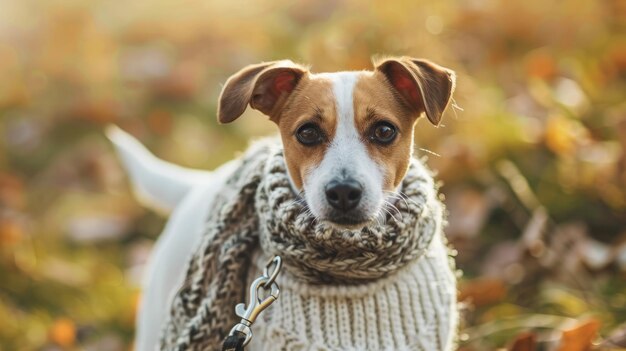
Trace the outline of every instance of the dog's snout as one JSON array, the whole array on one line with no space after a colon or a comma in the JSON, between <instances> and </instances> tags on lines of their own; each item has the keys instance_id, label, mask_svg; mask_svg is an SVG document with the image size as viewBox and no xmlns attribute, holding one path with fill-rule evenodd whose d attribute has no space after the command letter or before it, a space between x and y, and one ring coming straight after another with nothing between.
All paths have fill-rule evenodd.
<instances>
[{"instance_id":1,"label":"dog's snout","mask_svg":"<svg viewBox=\"0 0 626 351\"><path fill-rule=\"evenodd\" d=\"M362 185L358 182L352 179L341 180L341 181L335 180L331 181L326 187L325 190L327 200L330 205L335 208L342 211L348 211L354 209L360 202L362 195Z\"/></svg>"}]
</instances>

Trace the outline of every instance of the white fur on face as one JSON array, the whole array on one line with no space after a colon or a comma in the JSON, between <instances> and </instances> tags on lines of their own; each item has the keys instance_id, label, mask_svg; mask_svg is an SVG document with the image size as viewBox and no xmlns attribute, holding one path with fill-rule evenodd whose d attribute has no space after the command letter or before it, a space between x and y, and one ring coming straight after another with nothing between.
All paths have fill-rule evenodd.
<instances>
[{"instance_id":1,"label":"white fur on face","mask_svg":"<svg viewBox=\"0 0 626 351\"><path fill-rule=\"evenodd\" d=\"M325 191L327 184L333 180L354 179L362 185L363 189L361 200L354 212L361 219L372 220L379 212L383 202L383 177L384 173L369 154L363 139L356 128L354 110L354 98L353 94L355 85L362 72L339 72L319 74L333 82L333 91L336 101L337 126L335 134L319 166L313 169L304 180L305 197L311 211L317 217L323 219L329 218L334 210L327 201Z\"/></svg>"}]
</instances>

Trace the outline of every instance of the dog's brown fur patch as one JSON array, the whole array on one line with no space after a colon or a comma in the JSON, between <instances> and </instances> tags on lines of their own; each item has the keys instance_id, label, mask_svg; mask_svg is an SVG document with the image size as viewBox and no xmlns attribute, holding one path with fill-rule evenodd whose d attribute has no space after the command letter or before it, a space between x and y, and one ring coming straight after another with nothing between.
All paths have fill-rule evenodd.
<instances>
[{"instance_id":1,"label":"dog's brown fur patch","mask_svg":"<svg viewBox=\"0 0 626 351\"><path fill-rule=\"evenodd\" d=\"M393 89L381 72L376 71L363 74L356 84L354 91L354 106L356 127L363 136L368 152L377 164L381 165L385 173L384 190L391 191L397 188L407 171L413 148L413 129L418 115L403 105L394 94ZM381 145L367 141L367 136L376 122L386 121L396 126L398 134L395 140L389 145Z\"/></svg>"},{"instance_id":2,"label":"dog's brown fur patch","mask_svg":"<svg viewBox=\"0 0 626 351\"><path fill-rule=\"evenodd\" d=\"M335 98L333 94L332 82L328 79L311 74L307 74L301 78L297 88L288 99L283 110L275 121L278 125L284 145L284 152L289 173L296 188L301 189L306 178L306 174L313 168L320 164L327 148L328 142L313 146L302 145L296 138L295 133L302 125L311 122L317 124L324 133L328 141L332 140L336 131L337 119Z\"/></svg>"}]
</instances>

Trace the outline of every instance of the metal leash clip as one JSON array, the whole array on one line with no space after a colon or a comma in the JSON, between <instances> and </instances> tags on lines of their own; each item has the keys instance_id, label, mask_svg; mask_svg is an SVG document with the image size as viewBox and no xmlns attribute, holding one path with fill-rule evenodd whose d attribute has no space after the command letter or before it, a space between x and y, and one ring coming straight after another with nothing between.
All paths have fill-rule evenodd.
<instances>
[{"instance_id":1,"label":"metal leash clip","mask_svg":"<svg viewBox=\"0 0 626 351\"><path fill-rule=\"evenodd\" d=\"M274 258L270 259L264 268L263 275L254 280L251 284L249 290L248 306L246 307L244 303L240 303L236 306L235 311L237 315L243 319L230 330L229 337L240 333L246 336L242 346L246 346L250 341L253 335L252 331L250 327L255 321L259 314L274 302L279 297L279 287L275 281L279 273L282 266L282 261L280 256L274 256ZM261 289L266 290L270 290L269 295L264 297L260 292ZM270 272L270 267L273 270Z\"/></svg>"}]
</instances>

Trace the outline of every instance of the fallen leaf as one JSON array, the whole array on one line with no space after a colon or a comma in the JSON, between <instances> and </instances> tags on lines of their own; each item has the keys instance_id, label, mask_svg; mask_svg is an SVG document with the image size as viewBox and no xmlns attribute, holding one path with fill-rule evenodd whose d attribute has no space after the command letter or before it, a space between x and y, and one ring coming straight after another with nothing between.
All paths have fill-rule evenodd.
<instances>
[{"instance_id":1,"label":"fallen leaf","mask_svg":"<svg viewBox=\"0 0 626 351\"><path fill-rule=\"evenodd\" d=\"M530 52L525 58L525 65L526 71L528 75L542 79L547 80L554 78L557 72L557 68L555 60L553 54L548 51L544 49L541 49Z\"/></svg>"},{"instance_id":2,"label":"fallen leaf","mask_svg":"<svg viewBox=\"0 0 626 351\"><path fill-rule=\"evenodd\" d=\"M537 349L536 335L530 332L526 332L518 335L515 339L512 344L509 348L510 351L533 351Z\"/></svg>"},{"instance_id":3,"label":"fallen leaf","mask_svg":"<svg viewBox=\"0 0 626 351\"><path fill-rule=\"evenodd\" d=\"M591 319L580 323L571 328L564 330L558 347L555 351L585 351L590 349L593 341L597 335L598 330L600 326L600 321L593 319Z\"/></svg>"},{"instance_id":4,"label":"fallen leaf","mask_svg":"<svg viewBox=\"0 0 626 351\"><path fill-rule=\"evenodd\" d=\"M24 235L24 228L21 222L10 217L8 218L0 218L0 247L9 248L13 246L21 241Z\"/></svg>"},{"instance_id":5,"label":"fallen leaf","mask_svg":"<svg viewBox=\"0 0 626 351\"><path fill-rule=\"evenodd\" d=\"M568 123L566 119L559 117L553 117L548 120L545 130L545 141L549 149L558 154L567 154L571 153L574 147L573 139L568 131Z\"/></svg>"},{"instance_id":6,"label":"fallen leaf","mask_svg":"<svg viewBox=\"0 0 626 351\"><path fill-rule=\"evenodd\" d=\"M470 281L466 281L461 286L459 296L459 301L466 301L478 306L482 306L494 303L503 300L507 292L507 288L502 280L493 278L481 278Z\"/></svg>"},{"instance_id":7,"label":"fallen leaf","mask_svg":"<svg viewBox=\"0 0 626 351\"><path fill-rule=\"evenodd\" d=\"M67 318L60 318L55 320L50 328L49 333L49 337L51 341L57 344L62 347L66 348L71 346L75 343L76 337L76 327L73 321Z\"/></svg>"}]
</instances>

